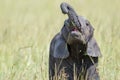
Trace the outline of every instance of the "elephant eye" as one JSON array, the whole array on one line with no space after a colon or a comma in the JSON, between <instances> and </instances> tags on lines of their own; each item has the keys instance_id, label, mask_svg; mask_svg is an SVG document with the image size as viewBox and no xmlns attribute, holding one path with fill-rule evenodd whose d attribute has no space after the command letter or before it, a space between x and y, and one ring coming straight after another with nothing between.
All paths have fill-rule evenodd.
<instances>
[{"instance_id":1,"label":"elephant eye","mask_svg":"<svg viewBox=\"0 0 120 80\"><path fill-rule=\"evenodd\" d=\"M90 22L88 20L86 23L86 26L89 26L90 24Z\"/></svg>"},{"instance_id":2,"label":"elephant eye","mask_svg":"<svg viewBox=\"0 0 120 80\"><path fill-rule=\"evenodd\" d=\"M89 26L89 23L86 23L86 26Z\"/></svg>"}]
</instances>

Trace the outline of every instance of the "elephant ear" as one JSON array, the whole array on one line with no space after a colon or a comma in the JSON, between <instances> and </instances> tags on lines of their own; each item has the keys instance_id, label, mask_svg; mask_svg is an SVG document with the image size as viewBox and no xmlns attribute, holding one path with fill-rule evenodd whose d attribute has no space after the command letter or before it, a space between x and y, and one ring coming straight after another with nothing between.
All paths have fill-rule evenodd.
<instances>
[{"instance_id":1,"label":"elephant ear","mask_svg":"<svg viewBox=\"0 0 120 80\"><path fill-rule=\"evenodd\" d=\"M98 57L102 56L100 50L100 49L95 39L93 38L91 38L88 43L87 48L87 55L94 57Z\"/></svg>"},{"instance_id":2,"label":"elephant ear","mask_svg":"<svg viewBox=\"0 0 120 80\"><path fill-rule=\"evenodd\" d=\"M57 36L56 37L55 44L54 45L53 56L56 58L63 58L63 59L68 57L69 56L69 52L68 49L67 44L64 39L62 35L60 34Z\"/></svg>"}]
</instances>

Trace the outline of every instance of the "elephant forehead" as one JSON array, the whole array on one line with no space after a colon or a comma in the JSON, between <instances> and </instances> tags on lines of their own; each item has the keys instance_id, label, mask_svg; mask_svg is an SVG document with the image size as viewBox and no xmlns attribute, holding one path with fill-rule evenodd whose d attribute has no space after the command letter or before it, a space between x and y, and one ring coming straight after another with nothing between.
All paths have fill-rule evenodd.
<instances>
[{"instance_id":1,"label":"elephant forehead","mask_svg":"<svg viewBox=\"0 0 120 80\"><path fill-rule=\"evenodd\" d=\"M83 16L79 16L78 18L80 22L80 23L82 26L86 26L86 20Z\"/></svg>"}]
</instances>

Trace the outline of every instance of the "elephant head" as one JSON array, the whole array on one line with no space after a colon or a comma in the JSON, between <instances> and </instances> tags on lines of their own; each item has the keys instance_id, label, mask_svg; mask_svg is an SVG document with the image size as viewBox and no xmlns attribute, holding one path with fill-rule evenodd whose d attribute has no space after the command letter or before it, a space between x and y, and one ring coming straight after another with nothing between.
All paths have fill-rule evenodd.
<instances>
[{"instance_id":1,"label":"elephant head","mask_svg":"<svg viewBox=\"0 0 120 80\"><path fill-rule=\"evenodd\" d=\"M91 38L92 38L94 30L94 28L93 28L88 20L81 16L78 16L76 12L74 10L70 5L66 3L62 3L61 5L61 9L63 13L68 15L68 19L64 22L64 26L62 30L60 31L62 32L64 37L69 44L70 44L75 40L81 41L82 43L87 44L87 43L90 39Z\"/></svg>"},{"instance_id":2,"label":"elephant head","mask_svg":"<svg viewBox=\"0 0 120 80\"><path fill-rule=\"evenodd\" d=\"M96 40L93 37L94 29L88 20L81 16L78 16L76 12L74 10L70 5L66 3L62 3L60 6L63 14L67 14L68 15L68 19L66 20L65 20L63 28L62 28L60 33L55 37L55 41L53 42L55 42L54 46L53 50L54 48L53 56L57 58L66 58L69 56L68 45L67 47L68 43L70 45L76 43L74 42L79 42L87 46L86 49L86 51L87 55L91 56L96 57L101 55L99 47L97 44Z\"/></svg>"}]
</instances>

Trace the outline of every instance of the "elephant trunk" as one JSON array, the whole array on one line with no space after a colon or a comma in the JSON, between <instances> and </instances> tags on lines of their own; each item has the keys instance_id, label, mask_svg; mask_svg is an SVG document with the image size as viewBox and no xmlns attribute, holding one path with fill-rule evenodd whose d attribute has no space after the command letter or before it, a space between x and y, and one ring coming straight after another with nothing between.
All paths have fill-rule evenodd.
<instances>
[{"instance_id":1,"label":"elephant trunk","mask_svg":"<svg viewBox=\"0 0 120 80\"><path fill-rule=\"evenodd\" d=\"M67 14L69 18L69 19L73 26L78 28L79 30L81 26L79 19L78 20L78 15L77 14L72 7L68 4L64 2L63 3L62 2L60 6L63 14Z\"/></svg>"}]
</instances>

